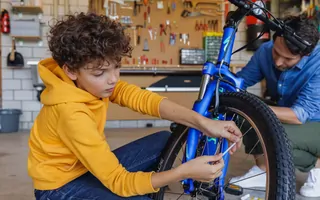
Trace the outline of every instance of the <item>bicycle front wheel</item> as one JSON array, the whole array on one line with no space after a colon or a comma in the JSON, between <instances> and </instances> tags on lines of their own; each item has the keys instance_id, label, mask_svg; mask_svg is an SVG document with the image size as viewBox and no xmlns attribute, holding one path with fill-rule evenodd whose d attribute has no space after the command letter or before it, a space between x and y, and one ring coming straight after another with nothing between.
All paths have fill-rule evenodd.
<instances>
[{"instance_id":1,"label":"bicycle front wheel","mask_svg":"<svg viewBox=\"0 0 320 200\"><path fill-rule=\"evenodd\" d=\"M253 148L249 153L260 147L266 167L266 186L264 191L265 197L262 199L279 200L291 200L295 199L295 174L290 145L285 132L280 122L268 106L255 96L245 92L239 92L235 93L224 93L220 95L219 113L236 122L243 134L250 132L255 132L258 141L254 143ZM164 151L158 167L158 171L165 171L171 169L182 162L182 158L177 159L181 154L184 155L184 148L187 137L188 127L182 125L178 125L173 132L165 150ZM196 196L203 196L210 200L222 200L221 195L212 193L210 195L207 186L206 189L200 187L205 184L199 183ZM154 199L158 200L167 199L165 193L172 189L170 187L161 188L158 193L154 194ZM229 169L235 170L242 165L240 161L244 160L242 158L237 161L229 163ZM176 192L176 198L172 197L169 199L190 199L190 195L188 198L183 198L183 188L181 194ZM198 149L197 153L203 151ZM248 158L248 151L245 156ZM198 145L200 149L203 145ZM168 195L173 194L170 191ZM204 199L197 197L195 199ZM212 106L215 105L213 101Z\"/></svg>"}]
</instances>

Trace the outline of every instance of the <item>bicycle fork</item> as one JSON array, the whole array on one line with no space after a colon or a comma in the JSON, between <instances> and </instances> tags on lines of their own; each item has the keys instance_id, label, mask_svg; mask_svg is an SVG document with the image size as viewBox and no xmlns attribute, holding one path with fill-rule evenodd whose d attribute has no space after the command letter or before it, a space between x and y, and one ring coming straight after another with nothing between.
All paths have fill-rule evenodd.
<instances>
[{"instance_id":1,"label":"bicycle fork","mask_svg":"<svg viewBox=\"0 0 320 200\"><path fill-rule=\"evenodd\" d=\"M210 79L204 77L202 86L199 95L199 99L194 103L193 110L202 115L206 117L211 117L212 114L208 112L209 107L212 99L216 90L217 81L215 80L209 83ZM201 132L194 128L190 128L188 132L188 137L187 137L185 157L183 159L183 163L191 160L195 158L198 145L201 138L203 136ZM228 142L225 138L218 139L220 138L211 138L207 137L206 143L204 147L203 155L215 155L216 151L223 152L228 149ZM228 168L229 154L223 155L225 166L222 171L222 175L213 182L219 184L214 184L214 186L218 185L217 190L220 195L220 199L224 199L224 195L223 190L225 176ZM182 184L184 185L184 191L187 195L195 191L194 181L191 179L182 180ZM219 116L218 120L226 120L223 116Z\"/></svg>"}]
</instances>

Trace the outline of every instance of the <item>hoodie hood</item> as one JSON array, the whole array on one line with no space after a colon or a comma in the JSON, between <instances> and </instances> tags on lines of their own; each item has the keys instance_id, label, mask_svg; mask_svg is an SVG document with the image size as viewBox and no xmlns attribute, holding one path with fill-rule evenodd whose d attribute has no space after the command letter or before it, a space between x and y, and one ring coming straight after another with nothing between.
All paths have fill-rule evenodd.
<instances>
[{"instance_id":1,"label":"hoodie hood","mask_svg":"<svg viewBox=\"0 0 320 200\"><path fill-rule=\"evenodd\" d=\"M41 103L45 105L53 105L70 102L87 103L98 99L99 98L81 89L77 88L73 81L68 77L54 59L49 58L43 60L39 62L38 67L38 71L39 75L43 82L45 86L44 90L41 94Z\"/></svg>"}]
</instances>

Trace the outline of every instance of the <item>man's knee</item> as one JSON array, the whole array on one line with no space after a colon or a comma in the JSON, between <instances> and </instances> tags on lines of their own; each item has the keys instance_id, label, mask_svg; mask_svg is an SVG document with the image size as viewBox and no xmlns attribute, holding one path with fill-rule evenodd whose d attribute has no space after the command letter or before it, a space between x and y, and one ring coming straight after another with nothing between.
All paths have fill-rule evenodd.
<instances>
[{"instance_id":1,"label":"man's knee","mask_svg":"<svg viewBox=\"0 0 320 200\"><path fill-rule=\"evenodd\" d=\"M308 172L313 168L314 168L318 158L312 154L306 151L297 149L293 149L292 154L293 152L293 161L296 168L300 171L304 172Z\"/></svg>"}]
</instances>

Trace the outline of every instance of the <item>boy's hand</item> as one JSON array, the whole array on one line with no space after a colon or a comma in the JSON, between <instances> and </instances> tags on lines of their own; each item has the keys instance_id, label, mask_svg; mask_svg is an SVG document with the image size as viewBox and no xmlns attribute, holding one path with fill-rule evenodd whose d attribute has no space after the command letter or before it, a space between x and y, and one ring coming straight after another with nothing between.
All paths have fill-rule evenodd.
<instances>
[{"instance_id":1,"label":"boy's hand","mask_svg":"<svg viewBox=\"0 0 320 200\"><path fill-rule=\"evenodd\" d=\"M212 120L207 118L203 118L202 125L202 132L208 136L211 137L218 138L222 137L227 139L232 143L236 142L237 144L230 150L230 154L233 154L236 150L240 148L242 143L242 133L233 121L222 121Z\"/></svg>"},{"instance_id":2,"label":"boy's hand","mask_svg":"<svg viewBox=\"0 0 320 200\"><path fill-rule=\"evenodd\" d=\"M222 169L224 165L224 162L222 158L222 154L218 154L220 155L210 156L204 156L198 157L183 164L176 168L176 169L181 176L182 179L186 179L190 178L198 181L205 182L209 182L222 175ZM214 164L209 164L211 163L216 163Z\"/></svg>"}]
</instances>

